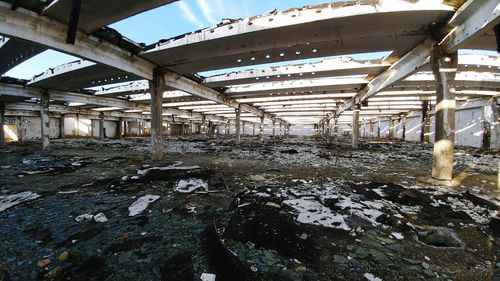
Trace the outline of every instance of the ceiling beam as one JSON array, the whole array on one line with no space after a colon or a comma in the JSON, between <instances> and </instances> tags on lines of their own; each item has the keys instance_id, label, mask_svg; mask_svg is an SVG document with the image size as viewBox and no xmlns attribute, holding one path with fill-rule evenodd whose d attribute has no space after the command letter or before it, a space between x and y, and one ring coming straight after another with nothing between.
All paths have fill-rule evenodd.
<instances>
[{"instance_id":1,"label":"ceiling beam","mask_svg":"<svg viewBox=\"0 0 500 281\"><path fill-rule=\"evenodd\" d=\"M0 26L0 33L10 37L18 38L52 48L68 54L87 59L91 61L108 65L143 78L149 80L153 80L153 71L156 65L146 60L107 42L93 36L89 36L80 30L76 31L76 39L75 44L65 44L66 36L67 24L46 17L21 8L12 11L9 4L4 2L0 2L0 18L3 22ZM216 91L200 84L187 78L168 71L166 76L169 77L167 85L177 85L179 90L185 89L190 90L185 92L203 97L209 96L210 99L223 104L230 104L234 107L237 107L237 103L234 99L228 98ZM274 118L274 116L264 114L258 109L251 106L243 106L242 111L249 112L268 118Z\"/></svg>"},{"instance_id":2,"label":"ceiling beam","mask_svg":"<svg viewBox=\"0 0 500 281\"><path fill-rule=\"evenodd\" d=\"M458 48L465 42L470 40L482 33L486 29L500 21L500 5L497 0L468 0L456 13L449 23L449 27L453 28L445 37L441 43L449 51L454 51ZM435 42L428 38L392 65L385 71L370 81L367 86L354 97L348 100L343 104L339 106L335 113L337 116L347 109L353 106L355 103L360 102L381 91L385 88L405 78L414 73L421 67L429 61L431 49Z\"/></svg>"}]
</instances>

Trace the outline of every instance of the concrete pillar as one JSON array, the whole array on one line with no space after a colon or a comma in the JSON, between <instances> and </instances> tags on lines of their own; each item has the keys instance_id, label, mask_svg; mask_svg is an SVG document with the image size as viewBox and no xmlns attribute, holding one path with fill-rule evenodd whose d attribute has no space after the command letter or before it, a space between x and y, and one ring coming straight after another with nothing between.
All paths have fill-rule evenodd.
<instances>
[{"instance_id":1,"label":"concrete pillar","mask_svg":"<svg viewBox=\"0 0 500 281\"><path fill-rule=\"evenodd\" d=\"M405 115L400 119L401 121L399 122L402 122L402 140L405 140L406 136L406 115Z\"/></svg>"},{"instance_id":2,"label":"concrete pillar","mask_svg":"<svg viewBox=\"0 0 500 281\"><path fill-rule=\"evenodd\" d=\"M151 96L151 156L152 160L159 160L163 159L163 129L162 122L163 124L162 111L162 101L165 84L164 79L163 72L155 68L153 80L149 82L149 85Z\"/></svg>"},{"instance_id":3,"label":"concrete pillar","mask_svg":"<svg viewBox=\"0 0 500 281\"><path fill-rule=\"evenodd\" d=\"M361 106L359 103L354 106L353 115L352 134L352 139L351 144L352 148L358 148L359 146L359 135L360 131L359 124L359 118L361 107Z\"/></svg>"},{"instance_id":4,"label":"concrete pillar","mask_svg":"<svg viewBox=\"0 0 500 281\"><path fill-rule=\"evenodd\" d=\"M40 113L41 121L41 132L42 146L42 150L45 151L49 150L50 142L50 128L49 109L50 97L48 93L47 92L43 94L42 93L41 102L41 109Z\"/></svg>"},{"instance_id":5,"label":"concrete pillar","mask_svg":"<svg viewBox=\"0 0 500 281\"><path fill-rule=\"evenodd\" d=\"M334 117L334 122L333 135L334 139L337 139L338 137L338 117Z\"/></svg>"},{"instance_id":6,"label":"concrete pillar","mask_svg":"<svg viewBox=\"0 0 500 281\"><path fill-rule=\"evenodd\" d=\"M389 118L389 123L388 121L389 125L388 136L389 139L393 139L394 138L394 134L395 120L390 117Z\"/></svg>"},{"instance_id":7,"label":"concrete pillar","mask_svg":"<svg viewBox=\"0 0 500 281\"><path fill-rule=\"evenodd\" d=\"M421 136L420 138L422 143L427 143L429 142L430 124L430 119L428 115L429 107L429 102L430 101L426 100L422 102L421 121L422 127L421 132Z\"/></svg>"},{"instance_id":8,"label":"concrete pillar","mask_svg":"<svg viewBox=\"0 0 500 281\"><path fill-rule=\"evenodd\" d=\"M236 145L240 145L241 141L241 123L240 119L241 115L241 107L239 104L238 107L236 110L236 122L235 120L236 132L235 141Z\"/></svg>"},{"instance_id":9,"label":"concrete pillar","mask_svg":"<svg viewBox=\"0 0 500 281\"><path fill-rule=\"evenodd\" d=\"M260 117L260 141L263 142L264 140L264 117Z\"/></svg>"},{"instance_id":10,"label":"concrete pillar","mask_svg":"<svg viewBox=\"0 0 500 281\"><path fill-rule=\"evenodd\" d=\"M228 136L229 136L230 128L230 120L228 120L226 124L226 130L225 135Z\"/></svg>"},{"instance_id":11,"label":"concrete pillar","mask_svg":"<svg viewBox=\"0 0 500 281\"><path fill-rule=\"evenodd\" d=\"M5 141L5 133L4 129L5 123L5 105L2 101L0 104L0 144L3 144Z\"/></svg>"},{"instance_id":12,"label":"concrete pillar","mask_svg":"<svg viewBox=\"0 0 500 281\"><path fill-rule=\"evenodd\" d=\"M63 139L65 138L65 115L61 113L60 121L59 124L60 138Z\"/></svg>"},{"instance_id":13,"label":"concrete pillar","mask_svg":"<svg viewBox=\"0 0 500 281\"><path fill-rule=\"evenodd\" d=\"M279 132L280 138L282 135L282 122L280 122Z\"/></svg>"},{"instance_id":14,"label":"concrete pillar","mask_svg":"<svg viewBox=\"0 0 500 281\"><path fill-rule=\"evenodd\" d=\"M190 120L189 127L189 135L192 135L193 133L193 120Z\"/></svg>"},{"instance_id":15,"label":"concrete pillar","mask_svg":"<svg viewBox=\"0 0 500 281\"><path fill-rule=\"evenodd\" d=\"M122 139L123 137L123 119L120 117L118 121L116 134L118 139Z\"/></svg>"},{"instance_id":16,"label":"concrete pillar","mask_svg":"<svg viewBox=\"0 0 500 281\"><path fill-rule=\"evenodd\" d=\"M126 118L123 122L123 137L126 137L128 132L128 126Z\"/></svg>"},{"instance_id":17,"label":"concrete pillar","mask_svg":"<svg viewBox=\"0 0 500 281\"><path fill-rule=\"evenodd\" d=\"M105 136L104 127L104 112L101 111L99 117L99 138L100 140L104 140Z\"/></svg>"},{"instance_id":18,"label":"concrete pillar","mask_svg":"<svg viewBox=\"0 0 500 281\"><path fill-rule=\"evenodd\" d=\"M253 123L253 136L255 136L256 132L256 125L257 124Z\"/></svg>"},{"instance_id":19,"label":"concrete pillar","mask_svg":"<svg viewBox=\"0 0 500 281\"><path fill-rule=\"evenodd\" d=\"M432 177L438 180L445 180L447 181L452 179L453 165L454 141L455 129L455 111L456 105L454 89L454 83L458 59L457 52L446 54L442 48L436 46L432 49L431 56L431 64L436 82L436 99L435 132L436 136L434 145Z\"/></svg>"},{"instance_id":20,"label":"concrete pillar","mask_svg":"<svg viewBox=\"0 0 500 281\"><path fill-rule=\"evenodd\" d=\"M378 119L377 135L377 139L378 137L380 140L381 134L380 134L381 132L381 122L379 118Z\"/></svg>"},{"instance_id":21,"label":"concrete pillar","mask_svg":"<svg viewBox=\"0 0 500 281\"><path fill-rule=\"evenodd\" d=\"M374 128L373 120L370 119L369 124L369 136L372 140L374 137L373 126Z\"/></svg>"},{"instance_id":22,"label":"concrete pillar","mask_svg":"<svg viewBox=\"0 0 500 281\"><path fill-rule=\"evenodd\" d=\"M273 121L272 119L273 123L272 134L273 138L274 138L276 134L275 129L276 122L274 118L273 117Z\"/></svg>"}]
</instances>

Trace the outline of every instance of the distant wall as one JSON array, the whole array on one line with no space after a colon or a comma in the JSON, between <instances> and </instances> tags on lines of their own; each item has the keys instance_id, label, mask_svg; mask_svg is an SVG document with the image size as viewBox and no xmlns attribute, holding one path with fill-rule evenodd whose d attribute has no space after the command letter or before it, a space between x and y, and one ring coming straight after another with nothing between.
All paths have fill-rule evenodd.
<instances>
[{"instance_id":1,"label":"distant wall","mask_svg":"<svg viewBox=\"0 0 500 281\"><path fill-rule=\"evenodd\" d=\"M289 135L296 136L314 136L316 133L316 129L315 131L314 125L291 125L289 133ZM279 128L278 131L279 133Z\"/></svg>"}]
</instances>

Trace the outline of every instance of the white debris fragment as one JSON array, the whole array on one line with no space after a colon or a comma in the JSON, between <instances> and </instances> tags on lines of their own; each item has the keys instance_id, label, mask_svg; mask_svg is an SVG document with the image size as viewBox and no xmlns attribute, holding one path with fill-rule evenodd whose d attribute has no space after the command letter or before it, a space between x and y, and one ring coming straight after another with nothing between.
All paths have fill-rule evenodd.
<instances>
[{"instance_id":1,"label":"white debris fragment","mask_svg":"<svg viewBox=\"0 0 500 281\"><path fill-rule=\"evenodd\" d=\"M392 232L390 235L390 237L395 239L398 240L403 240L404 238L404 237L401 233L397 232Z\"/></svg>"},{"instance_id":2,"label":"white debris fragment","mask_svg":"<svg viewBox=\"0 0 500 281\"><path fill-rule=\"evenodd\" d=\"M249 179L253 181L264 181L265 179L265 177L261 175L253 175L249 176Z\"/></svg>"},{"instance_id":3,"label":"white debris fragment","mask_svg":"<svg viewBox=\"0 0 500 281\"><path fill-rule=\"evenodd\" d=\"M377 189L372 189L372 191L376 193L381 197L385 197L387 196L383 191L381 188L375 188Z\"/></svg>"},{"instance_id":4,"label":"white debris fragment","mask_svg":"<svg viewBox=\"0 0 500 281\"><path fill-rule=\"evenodd\" d=\"M276 208L281 208L281 207L280 205L273 202L268 201L270 202L268 202L264 205Z\"/></svg>"},{"instance_id":5,"label":"white debris fragment","mask_svg":"<svg viewBox=\"0 0 500 281\"><path fill-rule=\"evenodd\" d=\"M144 175L150 171L155 170L161 171L176 170L190 170L199 169L202 167L198 166L179 166L182 165L182 162L177 162L173 164L168 166L162 167L154 167L142 170L138 170L137 173L139 175Z\"/></svg>"},{"instance_id":6,"label":"white debris fragment","mask_svg":"<svg viewBox=\"0 0 500 281\"><path fill-rule=\"evenodd\" d=\"M133 204L129 206L128 211L129 209L129 216L134 216L141 213L142 212L147 208L149 204L154 202L160 198L160 196L156 195L145 195L136 200Z\"/></svg>"},{"instance_id":7,"label":"white debris fragment","mask_svg":"<svg viewBox=\"0 0 500 281\"><path fill-rule=\"evenodd\" d=\"M95 222L102 223L107 222L108 220L104 214L103 213L99 213L95 215L94 214L93 218Z\"/></svg>"},{"instance_id":8,"label":"white debris fragment","mask_svg":"<svg viewBox=\"0 0 500 281\"><path fill-rule=\"evenodd\" d=\"M59 191L58 194L73 194L78 192L78 190L70 190L66 191Z\"/></svg>"},{"instance_id":9,"label":"white debris fragment","mask_svg":"<svg viewBox=\"0 0 500 281\"><path fill-rule=\"evenodd\" d=\"M124 181L128 180L128 176L124 176L120 179L123 181Z\"/></svg>"},{"instance_id":10,"label":"white debris fragment","mask_svg":"<svg viewBox=\"0 0 500 281\"><path fill-rule=\"evenodd\" d=\"M283 200L283 204L287 205L293 208L299 212L297 219L298 222L307 224L320 225L326 227L336 228L337 229L350 230L350 228L344 220L345 216L340 214L335 214L327 207L326 207L317 201L300 199Z\"/></svg>"},{"instance_id":11,"label":"white debris fragment","mask_svg":"<svg viewBox=\"0 0 500 281\"><path fill-rule=\"evenodd\" d=\"M84 214L80 215L75 218L76 221L79 222L86 220L92 220L94 219L94 215L89 213Z\"/></svg>"},{"instance_id":12,"label":"white debris fragment","mask_svg":"<svg viewBox=\"0 0 500 281\"><path fill-rule=\"evenodd\" d=\"M206 273L202 273L201 276L201 280L204 281L216 281L216 275L214 274Z\"/></svg>"},{"instance_id":13,"label":"white debris fragment","mask_svg":"<svg viewBox=\"0 0 500 281\"><path fill-rule=\"evenodd\" d=\"M178 183L175 189L175 191L179 192L180 193L190 193L196 191L201 190L205 192L208 192L208 183L201 179L194 178L190 178L188 179L181 179Z\"/></svg>"},{"instance_id":14,"label":"white debris fragment","mask_svg":"<svg viewBox=\"0 0 500 281\"><path fill-rule=\"evenodd\" d=\"M0 168L3 169L8 169L12 167L13 166L7 165L9 166L1 166Z\"/></svg>"},{"instance_id":15,"label":"white debris fragment","mask_svg":"<svg viewBox=\"0 0 500 281\"><path fill-rule=\"evenodd\" d=\"M258 192L254 194L255 196L262 197L270 197L271 195L267 193L263 192Z\"/></svg>"},{"instance_id":16,"label":"white debris fragment","mask_svg":"<svg viewBox=\"0 0 500 281\"><path fill-rule=\"evenodd\" d=\"M377 277L370 273L365 273L364 276L368 281L382 281L382 279Z\"/></svg>"},{"instance_id":17,"label":"white debris fragment","mask_svg":"<svg viewBox=\"0 0 500 281\"><path fill-rule=\"evenodd\" d=\"M0 212L19 204L28 201L34 200L40 197L42 197L41 196L37 194L30 191L25 191L27 192L23 192L15 194L3 196L0 196Z\"/></svg>"}]
</instances>

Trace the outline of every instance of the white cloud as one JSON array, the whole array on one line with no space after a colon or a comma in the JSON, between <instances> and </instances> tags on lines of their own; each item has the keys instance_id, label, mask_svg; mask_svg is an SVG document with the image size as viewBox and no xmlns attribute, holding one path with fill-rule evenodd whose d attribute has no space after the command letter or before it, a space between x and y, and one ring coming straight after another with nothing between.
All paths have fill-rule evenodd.
<instances>
[{"instance_id":1,"label":"white cloud","mask_svg":"<svg viewBox=\"0 0 500 281\"><path fill-rule=\"evenodd\" d=\"M187 19L198 28L203 28L204 26L204 24L199 20L191 9L185 2L181 1L177 3L179 4L179 6L183 13L186 18Z\"/></svg>"},{"instance_id":2,"label":"white cloud","mask_svg":"<svg viewBox=\"0 0 500 281\"><path fill-rule=\"evenodd\" d=\"M217 20L214 14L214 10L213 9L206 0L197 0L197 2L206 20L212 24L216 24L217 22ZM214 2L213 0L212 4Z\"/></svg>"}]
</instances>

